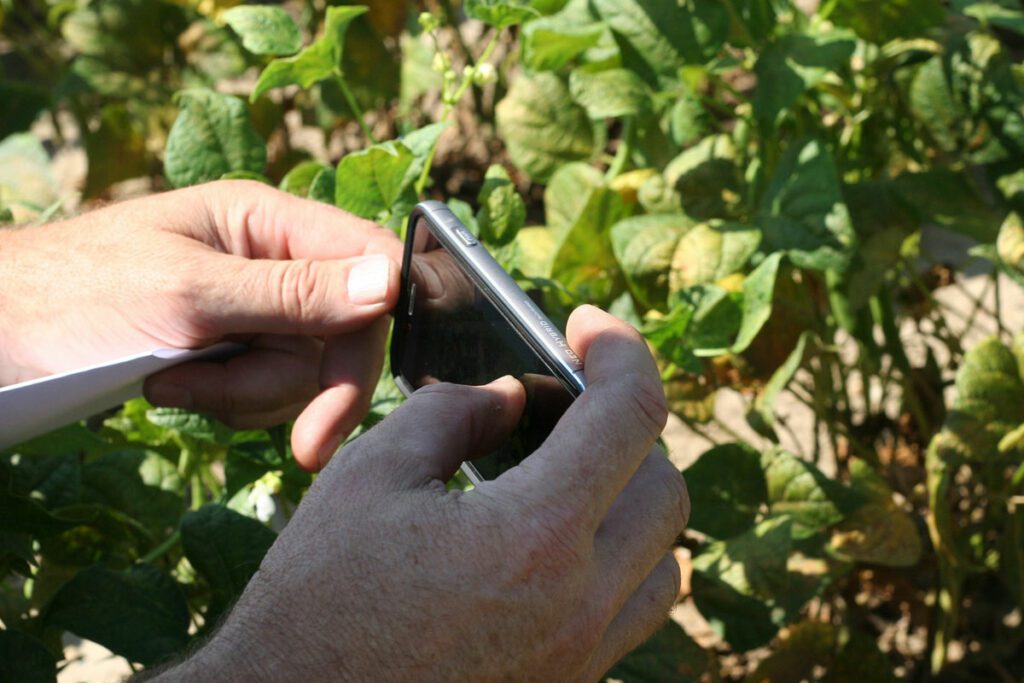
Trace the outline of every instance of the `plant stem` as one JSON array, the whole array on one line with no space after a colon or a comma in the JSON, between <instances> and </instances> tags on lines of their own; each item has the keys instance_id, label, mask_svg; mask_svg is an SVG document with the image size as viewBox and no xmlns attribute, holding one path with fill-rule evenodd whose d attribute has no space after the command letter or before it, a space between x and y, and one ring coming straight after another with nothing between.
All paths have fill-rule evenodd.
<instances>
[{"instance_id":1,"label":"plant stem","mask_svg":"<svg viewBox=\"0 0 1024 683\"><path fill-rule=\"evenodd\" d=\"M611 181L622 173L629 162L636 134L636 117L632 115L623 118L623 130L615 157L608 169L605 176L606 181Z\"/></svg>"},{"instance_id":2,"label":"plant stem","mask_svg":"<svg viewBox=\"0 0 1024 683\"><path fill-rule=\"evenodd\" d=\"M364 113L358 103L346 81L343 75L340 71L335 71L335 79L350 109L357 121L364 134L371 144L376 144L376 140L364 117Z\"/></svg>"},{"instance_id":3,"label":"plant stem","mask_svg":"<svg viewBox=\"0 0 1024 683\"><path fill-rule=\"evenodd\" d=\"M446 99L440 121L445 123L457 104L472 83L472 76L464 76L460 86L452 96ZM422 195L428 181L433 162L436 155L438 141L435 141L431 148L419 177L414 185L417 196ZM487 62L497 45L500 31L495 31L476 64ZM478 67L474 66L474 70Z\"/></svg>"},{"instance_id":4,"label":"plant stem","mask_svg":"<svg viewBox=\"0 0 1024 683\"><path fill-rule=\"evenodd\" d=\"M159 545L141 558L140 561L146 563L151 563L165 554L179 542L181 537L181 533L179 528Z\"/></svg>"}]
</instances>

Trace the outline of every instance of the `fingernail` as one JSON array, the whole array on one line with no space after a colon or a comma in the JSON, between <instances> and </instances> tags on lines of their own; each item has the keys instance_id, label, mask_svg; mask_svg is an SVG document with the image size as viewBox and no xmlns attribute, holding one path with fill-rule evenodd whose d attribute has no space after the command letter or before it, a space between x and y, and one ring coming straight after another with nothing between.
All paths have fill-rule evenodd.
<instances>
[{"instance_id":1,"label":"fingernail","mask_svg":"<svg viewBox=\"0 0 1024 683\"><path fill-rule=\"evenodd\" d=\"M348 298L350 302L357 305L369 305L382 303L386 298L390 277L391 262L386 256L380 255L367 258L354 265L350 270L347 283Z\"/></svg>"},{"instance_id":2,"label":"fingernail","mask_svg":"<svg viewBox=\"0 0 1024 683\"><path fill-rule=\"evenodd\" d=\"M155 405L163 407L171 407L187 409L192 409L193 405L193 398L191 392L187 389L179 385L169 384L155 384L148 389L147 396L148 400Z\"/></svg>"}]
</instances>

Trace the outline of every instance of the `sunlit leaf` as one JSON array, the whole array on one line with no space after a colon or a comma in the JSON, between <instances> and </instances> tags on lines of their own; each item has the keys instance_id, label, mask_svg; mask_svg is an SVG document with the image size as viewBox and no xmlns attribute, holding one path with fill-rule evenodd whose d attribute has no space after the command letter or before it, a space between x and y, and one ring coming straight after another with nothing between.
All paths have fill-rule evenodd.
<instances>
[{"instance_id":1,"label":"sunlit leaf","mask_svg":"<svg viewBox=\"0 0 1024 683\"><path fill-rule=\"evenodd\" d=\"M773 180L761 203L757 224L763 230L766 249L773 251L784 250L796 265L802 268L844 270L852 255L856 240L849 214L841 193L838 174L833 159L824 144L815 140L808 140L791 146L780 163Z\"/></svg>"},{"instance_id":2,"label":"sunlit leaf","mask_svg":"<svg viewBox=\"0 0 1024 683\"><path fill-rule=\"evenodd\" d=\"M168 138L165 156L165 174L173 186L182 187L218 179L230 171L261 172L266 164L266 146L254 129L244 102L234 97L204 89L189 89L178 94L180 111Z\"/></svg>"},{"instance_id":3,"label":"sunlit leaf","mask_svg":"<svg viewBox=\"0 0 1024 683\"><path fill-rule=\"evenodd\" d=\"M820 35L792 33L770 43L760 54L754 70L759 84L752 101L756 117L766 125L771 125L796 102L799 97L822 81L829 72L838 70L849 63L856 44L853 36L842 31Z\"/></svg>"},{"instance_id":4,"label":"sunlit leaf","mask_svg":"<svg viewBox=\"0 0 1024 683\"><path fill-rule=\"evenodd\" d=\"M327 7L324 35L294 56L272 60L263 71L250 97L251 102L268 90L294 84L306 89L319 81L342 73L342 61L344 52L346 32L353 21L369 9L364 6Z\"/></svg>"},{"instance_id":5,"label":"sunlit leaf","mask_svg":"<svg viewBox=\"0 0 1024 683\"><path fill-rule=\"evenodd\" d=\"M611 241L613 250L633 294L642 305L648 308L662 308L666 307L669 290L669 274L673 256L680 238L693 227L693 222L681 214L654 214L633 217L619 222L611 229Z\"/></svg>"},{"instance_id":6,"label":"sunlit leaf","mask_svg":"<svg viewBox=\"0 0 1024 683\"><path fill-rule=\"evenodd\" d=\"M546 182L562 164L589 158L593 154L594 134L585 110L573 102L565 85L558 76L546 72L531 76L524 76L514 81L506 97L497 105L496 114L499 135L504 139L512 161L537 182Z\"/></svg>"},{"instance_id":7,"label":"sunlit leaf","mask_svg":"<svg viewBox=\"0 0 1024 683\"><path fill-rule=\"evenodd\" d=\"M781 253L776 252L768 257L751 272L744 282L743 289L743 313L742 324L732 349L733 353L742 353L751 345L772 314L775 285L782 257Z\"/></svg>"},{"instance_id":8,"label":"sunlit leaf","mask_svg":"<svg viewBox=\"0 0 1024 683\"><path fill-rule=\"evenodd\" d=\"M481 235L485 241L498 245L505 244L512 240L526 221L526 209L523 201L507 172L501 165L490 165L485 175L485 180L478 197L480 209L476 217Z\"/></svg>"},{"instance_id":9,"label":"sunlit leaf","mask_svg":"<svg viewBox=\"0 0 1024 683\"><path fill-rule=\"evenodd\" d=\"M761 235L759 230L740 224L717 221L712 223L703 223L692 228L682 236L672 257L670 281L673 292L695 285L715 282L742 269L760 245Z\"/></svg>"},{"instance_id":10,"label":"sunlit leaf","mask_svg":"<svg viewBox=\"0 0 1024 683\"><path fill-rule=\"evenodd\" d=\"M577 69L570 76L569 86L573 99L585 108L590 118L598 119L636 114L649 105L650 91L647 85L629 69L615 69L593 72Z\"/></svg>"},{"instance_id":11,"label":"sunlit leaf","mask_svg":"<svg viewBox=\"0 0 1024 683\"><path fill-rule=\"evenodd\" d=\"M469 16L496 28L506 28L539 16L539 12L533 8L528 0L466 0L466 11Z\"/></svg>"},{"instance_id":12,"label":"sunlit leaf","mask_svg":"<svg viewBox=\"0 0 1024 683\"><path fill-rule=\"evenodd\" d=\"M283 8L274 6L263 6L246 5L232 8L221 14L223 20L242 40L242 44L249 52L259 55L289 55L299 51L302 45L299 28Z\"/></svg>"},{"instance_id":13,"label":"sunlit leaf","mask_svg":"<svg viewBox=\"0 0 1024 683\"><path fill-rule=\"evenodd\" d=\"M850 489L827 477L814 465L778 448L773 448L762 454L762 464L768 488L768 501L773 514L786 515L793 520L793 538L805 538L840 521L863 501L861 497Z\"/></svg>"},{"instance_id":14,"label":"sunlit leaf","mask_svg":"<svg viewBox=\"0 0 1024 683\"><path fill-rule=\"evenodd\" d=\"M336 177L335 205L364 218L380 220L383 215L389 213L408 187L407 172L415 160L411 152L402 142L389 141L347 155L339 162Z\"/></svg>"}]
</instances>

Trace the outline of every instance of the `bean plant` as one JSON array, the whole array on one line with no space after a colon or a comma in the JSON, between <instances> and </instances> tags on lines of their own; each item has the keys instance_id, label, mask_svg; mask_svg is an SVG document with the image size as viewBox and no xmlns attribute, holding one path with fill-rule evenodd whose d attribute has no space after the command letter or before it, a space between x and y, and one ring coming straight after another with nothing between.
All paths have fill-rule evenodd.
<instances>
[{"instance_id":1,"label":"bean plant","mask_svg":"<svg viewBox=\"0 0 1024 683\"><path fill-rule=\"evenodd\" d=\"M641 329L657 359L672 412L708 449L685 468L694 512L677 552L687 569L680 613L607 675L626 682L759 681L1022 680L1024 669L1024 333L1008 328L1000 307L1024 282L1024 8L1015 0L435 0L354 5L327 0L0 0L0 221L38 223L97 201L228 178L264 183L378 222L402 235L411 206L423 198L443 199L523 285L537 290L560 323L581 302L602 306ZM65 631L101 644L139 669L175 658L206 636L238 596L312 481L289 453L289 424L257 431L233 431L210 417L135 400L0 453L0 671L4 680L55 680ZM77 198L56 183L53 156L82 149L88 166ZM401 402L385 370L359 436ZM813 440L797 438L781 402L800 405L814 421ZM730 428L715 403L727 394L741 397L747 430ZM961 288L970 310L957 313L937 293ZM962 245L955 259L935 252L936 235ZM985 281L987 298L964 286L966 276Z\"/></svg>"}]
</instances>

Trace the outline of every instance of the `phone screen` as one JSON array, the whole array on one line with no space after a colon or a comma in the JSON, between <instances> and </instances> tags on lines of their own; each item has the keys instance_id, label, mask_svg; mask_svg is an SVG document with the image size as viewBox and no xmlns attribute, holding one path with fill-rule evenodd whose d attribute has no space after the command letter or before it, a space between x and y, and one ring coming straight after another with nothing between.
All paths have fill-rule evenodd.
<instances>
[{"instance_id":1,"label":"phone screen","mask_svg":"<svg viewBox=\"0 0 1024 683\"><path fill-rule=\"evenodd\" d=\"M482 479L493 479L520 462L541 445L574 398L458 264L454 257L438 242L426 227L410 224L413 247L409 256L408 278L404 280L406 313L400 353L394 360L400 362L399 373L415 389L432 383L445 382L481 386L507 374L515 377L525 386L527 397L524 412L515 430L501 449L471 463Z\"/></svg>"}]
</instances>

